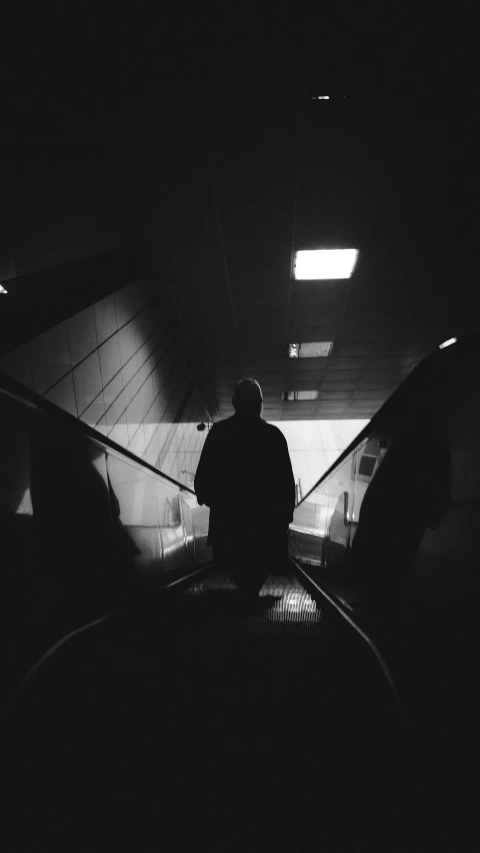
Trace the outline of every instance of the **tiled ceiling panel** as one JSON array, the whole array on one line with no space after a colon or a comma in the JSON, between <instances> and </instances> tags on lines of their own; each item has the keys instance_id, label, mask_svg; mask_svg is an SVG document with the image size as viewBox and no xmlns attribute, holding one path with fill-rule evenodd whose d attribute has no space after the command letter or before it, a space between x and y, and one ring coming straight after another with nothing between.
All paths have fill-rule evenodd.
<instances>
[{"instance_id":1,"label":"tiled ceiling panel","mask_svg":"<svg viewBox=\"0 0 480 853\"><path fill-rule=\"evenodd\" d=\"M110 16L106 25L108 37L88 35L89 20L83 23L81 61L63 110L42 110L53 79L64 79L52 57L52 75L28 77L23 97L11 96L18 116L27 97L39 107L25 118L27 140L40 123L44 135L77 135L76 143L90 139L117 163L132 198L132 231L151 254L160 290L170 293L205 385L205 398L215 418L230 414L233 383L243 375L257 375L264 386L265 412L272 419L369 418L420 359L446 338L480 325L480 301L475 248L478 162L474 81L478 79L476 41L462 47L474 27L474 10L458 15L459 31L439 28L439 15L427 16L425 25L403 6L375 16L368 4L354 4L347 14L341 5L280 4L274 13L250 4L219 4L213 19L200 4L186 15L173 9L155 21L146 10L127 29ZM293 252L301 248L358 248L359 257L351 279L327 281L292 280ZM332 353L327 359L288 359L288 343L334 341ZM318 402L282 402L287 387L320 390ZM37 65L48 53L38 38ZM9 66L14 76L19 63L14 49ZM330 94L330 101L315 100L319 94ZM72 115L70 131L61 129ZM10 120L2 113L6 130Z\"/></svg>"},{"instance_id":2,"label":"tiled ceiling panel","mask_svg":"<svg viewBox=\"0 0 480 853\"><path fill-rule=\"evenodd\" d=\"M476 318L480 307L479 291L470 290L469 305L461 303L465 284L457 276L458 252L451 241L458 225L452 217L452 204L459 195L453 175L461 148L446 118L434 103L409 103L406 89L396 105L376 88L376 99L362 98L360 77L334 66L347 85L346 97L328 102L311 101L302 90L301 42L289 41L289 63L283 76L277 63L275 85L267 97L262 83L270 79L268 66L255 63L241 69L203 57L202 64L226 78L245 85L242 98L233 102L203 88L205 116L217 209L218 249L223 261L223 288L228 295L232 324L231 359L222 361L222 349L216 349L218 363L210 393L217 400L220 417L231 413L229 383L244 374L257 376L264 388L265 412L272 419L370 417L421 358L452 332L452 316ZM344 281L297 281L291 278L292 252L300 248L358 247L360 254L352 279ZM193 333L201 329L202 312L208 313L212 348L226 327L225 298L216 308L209 292L203 308L196 300ZM287 359L288 343L334 340L333 350L327 359ZM319 389L319 401L281 402L285 389ZM400 44L390 45L404 74L409 60ZM368 79L371 86L390 72L380 64ZM313 41L314 87L321 64ZM377 64L387 56L372 42ZM188 318L188 289L183 289L184 309ZM328 54L332 63L336 46L331 42ZM295 74L291 60L294 55L299 61ZM331 32L342 33L338 22ZM361 67L365 60L362 53L357 58Z\"/></svg>"},{"instance_id":3,"label":"tiled ceiling panel","mask_svg":"<svg viewBox=\"0 0 480 853\"><path fill-rule=\"evenodd\" d=\"M342 305L320 305L304 302L300 303L294 300L290 314L290 320L292 328L299 327L322 327L335 326L340 320L342 313Z\"/></svg>"},{"instance_id":4,"label":"tiled ceiling panel","mask_svg":"<svg viewBox=\"0 0 480 853\"><path fill-rule=\"evenodd\" d=\"M480 326L480 291L476 266L478 150L476 103L478 82L475 3L442 27L440 11L424 17L400 4L376 14L370 4L352 4L347 13L342 4L278 4L273 14L259 4L218 4L213 15L200 3L190 9L163 9L160 18L144 9L125 26L120 16L107 16L103 25L68 11L67 4L45 36L35 27L31 45L15 44L12 30L2 47L7 79L2 107L2 134L31 145L35 137L54 140L53 152L64 146L95 148L118 169L129 199L132 236L151 256L160 291L172 297L214 418L230 415L233 384L243 375L256 375L263 385L266 416L272 419L369 418L415 365L444 339ZM358 248L358 261L350 280L298 281L292 279L293 252L302 248ZM288 360L288 343L334 341L329 358ZM284 390L318 388L319 401L283 402ZM28 50L36 73L26 73ZM11 211L5 211L6 234L11 226ZM72 23L62 32L61 15ZM328 93L329 102L315 99Z\"/></svg>"},{"instance_id":5,"label":"tiled ceiling panel","mask_svg":"<svg viewBox=\"0 0 480 853\"><path fill-rule=\"evenodd\" d=\"M305 303L315 305L342 305L345 301L346 297L351 293L353 284L351 280L339 280L312 282L308 281L295 280L292 284L292 289L296 304L300 305Z\"/></svg>"}]
</instances>

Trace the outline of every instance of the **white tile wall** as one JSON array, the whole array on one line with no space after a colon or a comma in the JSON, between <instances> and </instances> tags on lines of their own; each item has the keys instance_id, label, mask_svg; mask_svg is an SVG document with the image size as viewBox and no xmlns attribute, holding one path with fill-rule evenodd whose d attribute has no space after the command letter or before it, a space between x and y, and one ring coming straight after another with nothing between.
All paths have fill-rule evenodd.
<instances>
[{"instance_id":1,"label":"white tile wall","mask_svg":"<svg viewBox=\"0 0 480 853\"><path fill-rule=\"evenodd\" d=\"M97 338L94 309L90 306L67 320L67 325L68 335L72 365L75 365L97 348Z\"/></svg>"},{"instance_id":2,"label":"white tile wall","mask_svg":"<svg viewBox=\"0 0 480 853\"><path fill-rule=\"evenodd\" d=\"M103 387L100 369L100 364L98 351L96 350L78 366L74 369L73 374L77 404L80 417L83 413L98 396L102 394ZM100 416L104 413L102 411Z\"/></svg>"},{"instance_id":3,"label":"white tile wall","mask_svg":"<svg viewBox=\"0 0 480 853\"><path fill-rule=\"evenodd\" d=\"M142 409L143 417L145 417L149 411L153 403L154 397L153 385L152 378L148 376L141 387L140 391L142 399Z\"/></svg>"},{"instance_id":4,"label":"white tile wall","mask_svg":"<svg viewBox=\"0 0 480 853\"><path fill-rule=\"evenodd\" d=\"M148 301L147 287L143 281L136 281L126 286L115 294L115 300L117 312L117 321L119 327L128 322L145 307Z\"/></svg>"},{"instance_id":5,"label":"white tile wall","mask_svg":"<svg viewBox=\"0 0 480 853\"><path fill-rule=\"evenodd\" d=\"M166 440L168 432L169 425L165 423L160 423L158 427L157 433L158 447L160 452Z\"/></svg>"},{"instance_id":6,"label":"white tile wall","mask_svg":"<svg viewBox=\"0 0 480 853\"><path fill-rule=\"evenodd\" d=\"M155 467L158 454L154 451L146 451L145 455L144 453L144 458L147 463Z\"/></svg>"},{"instance_id":7,"label":"white tile wall","mask_svg":"<svg viewBox=\"0 0 480 853\"><path fill-rule=\"evenodd\" d=\"M137 353L138 367L138 375L141 386L149 376L151 372L151 368L150 361L147 357L143 357Z\"/></svg>"},{"instance_id":8,"label":"white tile wall","mask_svg":"<svg viewBox=\"0 0 480 853\"><path fill-rule=\"evenodd\" d=\"M100 365L103 385L106 386L121 369L120 351L119 346L118 334L116 333L99 347L99 351Z\"/></svg>"},{"instance_id":9,"label":"white tile wall","mask_svg":"<svg viewBox=\"0 0 480 853\"><path fill-rule=\"evenodd\" d=\"M127 426L126 422L122 423L119 422L114 426L108 430L108 436L111 440L115 442L121 446L127 448L129 439L128 434Z\"/></svg>"},{"instance_id":10,"label":"white tile wall","mask_svg":"<svg viewBox=\"0 0 480 853\"><path fill-rule=\"evenodd\" d=\"M121 362L123 367L135 354L136 350L136 344L133 323L128 323L125 327L119 328L118 337L119 341Z\"/></svg>"},{"instance_id":11,"label":"white tile wall","mask_svg":"<svg viewBox=\"0 0 480 853\"><path fill-rule=\"evenodd\" d=\"M76 401L73 379L72 373L69 373L48 392L44 395L46 399L73 415L78 418L78 411Z\"/></svg>"},{"instance_id":12,"label":"white tile wall","mask_svg":"<svg viewBox=\"0 0 480 853\"><path fill-rule=\"evenodd\" d=\"M122 376L126 395L131 399L132 394L136 393L139 387L138 366L136 354L134 353L122 367ZM127 387L133 378L137 381L132 383L132 387L127 393Z\"/></svg>"},{"instance_id":13,"label":"white tile wall","mask_svg":"<svg viewBox=\"0 0 480 853\"><path fill-rule=\"evenodd\" d=\"M126 405L123 388L121 373L116 379L112 380L103 390L106 408L105 416L108 429L110 430L116 423L126 424Z\"/></svg>"},{"instance_id":14,"label":"white tile wall","mask_svg":"<svg viewBox=\"0 0 480 853\"><path fill-rule=\"evenodd\" d=\"M134 435L138 428L138 426L141 422L141 411L139 397L134 397L130 404L127 406L126 415L127 423L128 427L129 441L132 441Z\"/></svg>"},{"instance_id":15,"label":"white tile wall","mask_svg":"<svg viewBox=\"0 0 480 853\"><path fill-rule=\"evenodd\" d=\"M0 371L16 379L113 440L155 465L165 456L161 469L191 486L191 478L181 470L195 471L206 434L196 432L196 424L208 417L199 398L192 399L183 414L191 423L172 423L191 381L159 308L151 305L156 295L154 286L147 282L135 282L87 308L0 359Z\"/></svg>"},{"instance_id":16,"label":"white tile wall","mask_svg":"<svg viewBox=\"0 0 480 853\"><path fill-rule=\"evenodd\" d=\"M103 435L107 437L108 431L108 430L105 417L103 417L95 426L94 428Z\"/></svg>"},{"instance_id":17,"label":"white tile wall","mask_svg":"<svg viewBox=\"0 0 480 853\"><path fill-rule=\"evenodd\" d=\"M135 425L136 427L132 440L130 441L128 449L133 453L134 453L141 458L145 454L146 446L145 435L142 423Z\"/></svg>"},{"instance_id":18,"label":"white tile wall","mask_svg":"<svg viewBox=\"0 0 480 853\"><path fill-rule=\"evenodd\" d=\"M114 293L98 302L94 305L94 309L97 337L99 344L103 343L106 339L117 331L117 323L115 299Z\"/></svg>"},{"instance_id":19,"label":"white tile wall","mask_svg":"<svg viewBox=\"0 0 480 853\"><path fill-rule=\"evenodd\" d=\"M158 444L157 429L157 425L152 423L144 423L144 428L146 447L146 452L155 452L157 457L159 452Z\"/></svg>"},{"instance_id":20,"label":"white tile wall","mask_svg":"<svg viewBox=\"0 0 480 853\"><path fill-rule=\"evenodd\" d=\"M34 389L38 394L42 395L52 386L70 371L72 366L66 322L62 322L46 332L36 337L29 342L29 356L33 379Z\"/></svg>"},{"instance_id":21,"label":"white tile wall","mask_svg":"<svg viewBox=\"0 0 480 853\"><path fill-rule=\"evenodd\" d=\"M97 423L104 421L105 403L104 405L103 391L83 412L80 417L82 421L86 423L93 428L97 428Z\"/></svg>"}]
</instances>

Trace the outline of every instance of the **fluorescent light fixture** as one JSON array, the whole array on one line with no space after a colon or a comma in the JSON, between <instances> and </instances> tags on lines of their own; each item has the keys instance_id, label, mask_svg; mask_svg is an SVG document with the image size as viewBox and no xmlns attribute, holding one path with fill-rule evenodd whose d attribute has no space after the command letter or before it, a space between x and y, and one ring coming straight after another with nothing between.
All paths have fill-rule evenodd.
<instances>
[{"instance_id":1,"label":"fluorescent light fixture","mask_svg":"<svg viewBox=\"0 0 480 853\"><path fill-rule=\"evenodd\" d=\"M289 344L289 358L307 358L326 357L330 354L333 347L333 341L321 341L319 342L306 342Z\"/></svg>"},{"instance_id":2,"label":"fluorescent light fixture","mask_svg":"<svg viewBox=\"0 0 480 853\"><path fill-rule=\"evenodd\" d=\"M317 400L319 396L319 391L317 390L301 391L303 390L298 390L294 391L285 391L283 397L284 401L298 401L313 400Z\"/></svg>"},{"instance_id":3,"label":"fluorescent light fixture","mask_svg":"<svg viewBox=\"0 0 480 853\"><path fill-rule=\"evenodd\" d=\"M330 99L330 96L316 96L316 99L321 100L326 100Z\"/></svg>"},{"instance_id":4,"label":"fluorescent light fixture","mask_svg":"<svg viewBox=\"0 0 480 853\"><path fill-rule=\"evenodd\" d=\"M321 249L319 250L302 250L296 252L294 270L294 279L301 280L346 279L351 277L354 268L359 254L357 249Z\"/></svg>"},{"instance_id":5,"label":"fluorescent light fixture","mask_svg":"<svg viewBox=\"0 0 480 853\"><path fill-rule=\"evenodd\" d=\"M0 294L7 294L8 292L1 284L0 287Z\"/></svg>"},{"instance_id":6,"label":"fluorescent light fixture","mask_svg":"<svg viewBox=\"0 0 480 853\"><path fill-rule=\"evenodd\" d=\"M439 348L442 349L451 345L457 342L457 338L453 337L449 339L448 339L439 345Z\"/></svg>"}]
</instances>

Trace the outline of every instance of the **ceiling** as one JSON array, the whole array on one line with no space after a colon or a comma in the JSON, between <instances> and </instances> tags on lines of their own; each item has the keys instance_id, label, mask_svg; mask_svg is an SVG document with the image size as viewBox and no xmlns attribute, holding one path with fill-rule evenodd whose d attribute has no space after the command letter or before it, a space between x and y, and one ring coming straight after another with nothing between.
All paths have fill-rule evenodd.
<instances>
[{"instance_id":1,"label":"ceiling","mask_svg":"<svg viewBox=\"0 0 480 853\"><path fill-rule=\"evenodd\" d=\"M257 4L202 6L193 17L185 11L127 21L97 10L97 18L79 17L75 7L64 9L53 59L45 60L45 44L36 40L38 62L50 84L28 106L42 132L61 133L62 120L80 137L97 138L129 186L141 235L176 306L206 386L215 418L230 415L232 386L241 375L258 378L264 393L264 416L270 420L370 418L420 359L446 338L480 326L480 300L472 238L477 229L477 195L476 76L473 39L474 5L458 5L455 21L407 20L402 11L377 14L372 3L352 6L338 2L334 11L318 4L286 4L272 14ZM355 247L360 255L351 279L319 282L291 280L292 254L299 248ZM288 342L334 340L329 358L288 360ZM283 402L285 390L319 390L317 402Z\"/></svg>"}]
</instances>

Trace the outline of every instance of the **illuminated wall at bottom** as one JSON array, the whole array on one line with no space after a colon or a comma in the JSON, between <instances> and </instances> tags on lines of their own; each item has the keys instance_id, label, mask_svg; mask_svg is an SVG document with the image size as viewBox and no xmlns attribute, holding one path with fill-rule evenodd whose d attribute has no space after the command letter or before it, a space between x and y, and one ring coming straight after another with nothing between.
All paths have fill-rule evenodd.
<instances>
[{"instance_id":1,"label":"illuminated wall at bottom","mask_svg":"<svg viewBox=\"0 0 480 853\"><path fill-rule=\"evenodd\" d=\"M273 422L282 432L287 440L295 481L300 487L301 495L305 495L315 484L365 426L369 420L321 420L317 421L291 421Z\"/></svg>"}]
</instances>

